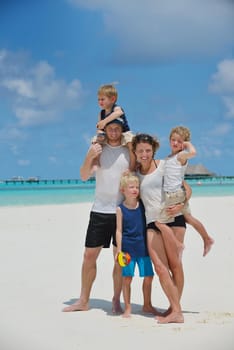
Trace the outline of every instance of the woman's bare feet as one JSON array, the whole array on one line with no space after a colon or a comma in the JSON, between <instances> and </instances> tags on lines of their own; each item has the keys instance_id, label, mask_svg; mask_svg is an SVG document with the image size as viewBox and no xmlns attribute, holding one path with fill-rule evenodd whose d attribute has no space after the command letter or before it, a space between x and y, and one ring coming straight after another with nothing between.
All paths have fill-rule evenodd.
<instances>
[{"instance_id":1,"label":"woman's bare feet","mask_svg":"<svg viewBox=\"0 0 234 350\"><path fill-rule=\"evenodd\" d=\"M89 306L88 303L83 303L79 300L73 304L66 307L61 311L66 312L70 312L81 311L85 311L89 310Z\"/></svg>"},{"instance_id":2,"label":"woman's bare feet","mask_svg":"<svg viewBox=\"0 0 234 350\"><path fill-rule=\"evenodd\" d=\"M155 316L157 315L161 315L161 313L155 308L151 305L147 306L146 305L142 307L142 312L155 315Z\"/></svg>"},{"instance_id":3,"label":"woman's bare feet","mask_svg":"<svg viewBox=\"0 0 234 350\"><path fill-rule=\"evenodd\" d=\"M184 323L184 318L182 313L180 312L171 312L170 314L165 317L157 316L156 315L156 320L157 320L159 324L176 323Z\"/></svg>"},{"instance_id":4,"label":"woman's bare feet","mask_svg":"<svg viewBox=\"0 0 234 350\"><path fill-rule=\"evenodd\" d=\"M122 315L123 318L130 318L131 316L131 308L127 309L126 309Z\"/></svg>"},{"instance_id":5,"label":"woman's bare feet","mask_svg":"<svg viewBox=\"0 0 234 350\"><path fill-rule=\"evenodd\" d=\"M207 255L215 241L210 237L208 237L208 238L204 240L204 247L203 256L205 257Z\"/></svg>"}]
</instances>

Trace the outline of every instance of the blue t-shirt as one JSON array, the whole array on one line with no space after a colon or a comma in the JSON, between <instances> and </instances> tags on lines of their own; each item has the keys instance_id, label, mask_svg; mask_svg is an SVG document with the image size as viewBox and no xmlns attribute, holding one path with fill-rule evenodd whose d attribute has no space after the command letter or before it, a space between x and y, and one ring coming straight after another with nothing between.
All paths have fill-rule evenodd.
<instances>
[{"instance_id":1,"label":"blue t-shirt","mask_svg":"<svg viewBox=\"0 0 234 350\"><path fill-rule=\"evenodd\" d=\"M120 107L123 112L123 114L118 118L121 118L123 122L123 132L130 131L130 127L129 127L127 119L124 112L122 108ZM107 117L112 113L113 113L114 109L114 108L118 105L114 104L110 112L111 113L105 114L105 110L101 110L100 115L101 120L103 120Z\"/></svg>"},{"instance_id":2,"label":"blue t-shirt","mask_svg":"<svg viewBox=\"0 0 234 350\"><path fill-rule=\"evenodd\" d=\"M129 253L131 257L144 257L149 255L148 253L146 241L146 223L144 209L143 204L139 201L139 206L135 209L130 209L126 207L122 204L119 205L122 211L122 251Z\"/></svg>"}]
</instances>

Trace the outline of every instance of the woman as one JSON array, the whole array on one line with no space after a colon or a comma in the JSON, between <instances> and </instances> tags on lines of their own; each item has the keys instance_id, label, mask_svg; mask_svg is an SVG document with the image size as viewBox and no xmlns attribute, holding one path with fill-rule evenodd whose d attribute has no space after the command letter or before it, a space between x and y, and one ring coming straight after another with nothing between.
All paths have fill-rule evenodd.
<instances>
[{"instance_id":1,"label":"woman","mask_svg":"<svg viewBox=\"0 0 234 350\"><path fill-rule=\"evenodd\" d=\"M139 166L138 174L141 182L140 195L145 207L147 226L147 237L148 249L157 274L158 274L161 285L169 301L170 306L167 312L162 316L157 316L158 323L182 323L184 320L180 304L180 299L183 291L184 279L182 264L176 251L171 250L167 256L164 243L161 235L155 224L160 208L161 202L162 186L164 167L164 160L154 160L154 155L159 146L159 142L153 136L146 134L137 134L133 139L132 147L135 154L137 162ZM183 206L180 204L169 209L169 215L176 216L175 222L169 224L172 228L175 235L178 240L183 243L186 226L183 215L178 215Z\"/></svg>"}]
</instances>

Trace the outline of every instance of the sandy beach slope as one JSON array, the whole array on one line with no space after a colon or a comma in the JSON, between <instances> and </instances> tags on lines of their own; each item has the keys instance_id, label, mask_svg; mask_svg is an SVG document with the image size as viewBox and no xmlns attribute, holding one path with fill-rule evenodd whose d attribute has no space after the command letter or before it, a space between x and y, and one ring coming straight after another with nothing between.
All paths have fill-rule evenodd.
<instances>
[{"instance_id":1,"label":"sandy beach slope","mask_svg":"<svg viewBox=\"0 0 234 350\"><path fill-rule=\"evenodd\" d=\"M194 215L201 219L215 240L215 244L207 257L202 258L203 246L200 237L191 227L187 228L184 256L185 285L182 302L185 319L185 324L159 325L152 316L141 314L142 299L140 278L136 275L132 289L133 314L130 320L111 315L112 281L111 277L112 267L112 251L108 249L103 251L98 262L98 275L92 293L91 308L88 312L62 313L61 309L77 298L80 286L80 272L83 250L84 239L91 203L49 206L15 207L0 207L0 291L1 295L0 306L0 350L68 350L109 348L113 350L128 347L132 349L155 347L165 350L176 349L234 350L234 230L232 224L234 212L234 197L200 198L191 199L191 207ZM167 301L161 290L157 277L154 278L152 299L155 307L167 308Z\"/></svg>"}]
</instances>

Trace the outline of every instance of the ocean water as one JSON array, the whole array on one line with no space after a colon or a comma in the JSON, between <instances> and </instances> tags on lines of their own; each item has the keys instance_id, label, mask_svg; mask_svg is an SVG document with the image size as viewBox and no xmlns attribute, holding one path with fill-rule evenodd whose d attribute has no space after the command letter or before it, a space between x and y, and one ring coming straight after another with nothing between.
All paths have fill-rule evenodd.
<instances>
[{"instance_id":1,"label":"ocean water","mask_svg":"<svg viewBox=\"0 0 234 350\"><path fill-rule=\"evenodd\" d=\"M37 182L18 181L0 182L0 206L38 205L59 204L63 204L87 202L93 201L94 197L95 182L91 180L84 182L80 180L41 180Z\"/></svg>"},{"instance_id":2,"label":"ocean water","mask_svg":"<svg viewBox=\"0 0 234 350\"><path fill-rule=\"evenodd\" d=\"M18 206L56 204L63 204L74 203L89 202L93 201L94 197L95 181L91 180L84 182L80 180L41 180L37 182L23 181L8 181L10 182L2 181L0 184L0 206ZM186 180L192 188L193 196L234 196L234 178L220 177L216 178Z\"/></svg>"}]
</instances>

